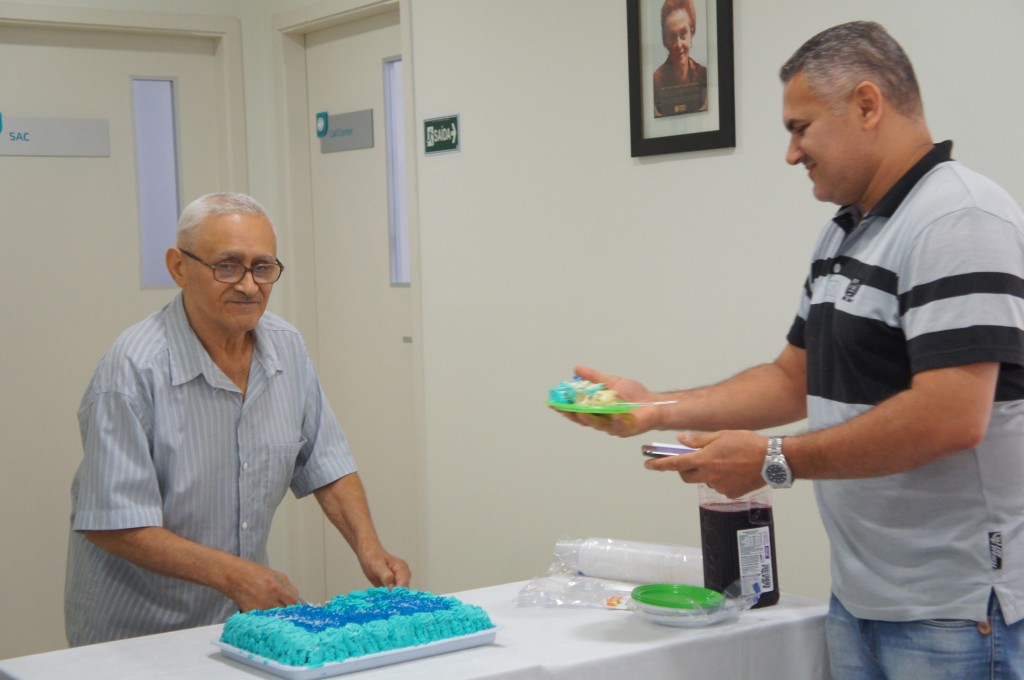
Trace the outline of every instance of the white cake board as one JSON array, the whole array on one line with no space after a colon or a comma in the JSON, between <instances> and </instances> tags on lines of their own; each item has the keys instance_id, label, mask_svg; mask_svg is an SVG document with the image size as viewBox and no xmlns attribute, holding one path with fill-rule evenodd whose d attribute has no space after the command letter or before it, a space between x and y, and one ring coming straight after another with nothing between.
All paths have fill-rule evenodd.
<instances>
[{"instance_id":1,"label":"white cake board","mask_svg":"<svg viewBox=\"0 0 1024 680\"><path fill-rule=\"evenodd\" d=\"M229 658L289 680L307 680L330 677L393 664L493 643L498 629L497 627L467 635L445 639L425 644L351 658L343 661L326 663L319 667L291 666L277 662L217 640L212 643L219 647L223 655Z\"/></svg>"}]
</instances>

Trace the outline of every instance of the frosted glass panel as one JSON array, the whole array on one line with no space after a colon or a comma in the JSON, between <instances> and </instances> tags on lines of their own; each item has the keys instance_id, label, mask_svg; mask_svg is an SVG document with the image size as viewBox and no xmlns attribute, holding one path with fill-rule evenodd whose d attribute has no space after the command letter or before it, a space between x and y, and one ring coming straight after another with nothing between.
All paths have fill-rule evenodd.
<instances>
[{"instance_id":1,"label":"frosted glass panel","mask_svg":"<svg viewBox=\"0 0 1024 680\"><path fill-rule=\"evenodd\" d=\"M179 191L175 123L174 83L170 80L144 79L132 79L132 90L135 137L141 267L141 284L143 288L169 287L175 285L166 268L165 251L174 244L179 208Z\"/></svg>"},{"instance_id":2,"label":"frosted glass panel","mask_svg":"<svg viewBox=\"0 0 1024 680\"><path fill-rule=\"evenodd\" d=\"M400 59L386 61L384 65L385 105L385 126L387 145L387 159L389 216L390 268L392 285L409 285L411 280L410 269L406 183L404 109L402 63Z\"/></svg>"}]
</instances>

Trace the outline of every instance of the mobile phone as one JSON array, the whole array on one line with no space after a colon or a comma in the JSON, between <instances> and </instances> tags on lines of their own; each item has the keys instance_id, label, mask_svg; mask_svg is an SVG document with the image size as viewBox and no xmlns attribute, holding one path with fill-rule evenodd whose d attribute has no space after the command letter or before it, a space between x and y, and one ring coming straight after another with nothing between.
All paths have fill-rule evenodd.
<instances>
[{"instance_id":1,"label":"mobile phone","mask_svg":"<svg viewBox=\"0 0 1024 680\"><path fill-rule=\"evenodd\" d=\"M680 444L654 443L642 445L642 455L650 457L663 457L691 453L697 450Z\"/></svg>"}]
</instances>

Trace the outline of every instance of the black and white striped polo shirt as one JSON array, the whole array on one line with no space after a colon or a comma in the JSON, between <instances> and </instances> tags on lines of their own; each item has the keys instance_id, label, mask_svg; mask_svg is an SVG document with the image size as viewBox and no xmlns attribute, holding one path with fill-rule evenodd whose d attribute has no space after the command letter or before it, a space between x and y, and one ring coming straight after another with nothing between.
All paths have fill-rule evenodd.
<instances>
[{"instance_id":1,"label":"black and white striped polo shirt","mask_svg":"<svg viewBox=\"0 0 1024 680\"><path fill-rule=\"evenodd\" d=\"M952 143L938 144L890 190L874 210L860 219L855 207L842 208L823 231L815 249L798 314L787 337L790 343L807 351L808 423L813 431L845 422L909 387L915 372L981 362L1001 363L993 415L984 441L978 446L905 473L867 479L816 482L816 493L831 544L833 591L856 617L886 620L949 618L984 619L989 594L994 587L1009 621L1024 618L1024 232L1024 213L1002 188L950 158Z\"/></svg>"}]
</instances>

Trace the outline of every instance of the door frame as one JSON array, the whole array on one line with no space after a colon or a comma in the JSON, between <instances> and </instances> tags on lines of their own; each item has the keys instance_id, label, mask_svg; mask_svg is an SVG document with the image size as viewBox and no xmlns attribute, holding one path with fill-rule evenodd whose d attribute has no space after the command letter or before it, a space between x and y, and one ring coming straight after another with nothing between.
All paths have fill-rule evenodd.
<instances>
[{"instance_id":1,"label":"door frame","mask_svg":"<svg viewBox=\"0 0 1024 680\"><path fill-rule=\"evenodd\" d=\"M217 45L215 58L219 65L218 77L222 99L214 103L218 133L225 145L221 161L221 173L231 188L246 192L248 185L248 165L245 126L238 123L245 120L243 77L243 57L240 21L233 17L137 11L129 11L13 3L0 0L0 25L85 31L93 30L120 31L140 35L187 36L213 38Z\"/></svg>"},{"instance_id":2,"label":"door frame","mask_svg":"<svg viewBox=\"0 0 1024 680\"><path fill-rule=\"evenodd\" d=\"M413 369L413 457L416 479L425 480L425 418L423 377L422 300L419 291L419 246L416 156L417 143L413 81L411 19L411 0L325 0L316 4L275 15L271 20L276 37L275 52L275 83L278 89L276 119L281 122L278 146L281 162L280 190L281 212L290 226L288 233L290 257L296 261L288 305L292 315L291 320L303 334L314 361L319 355L314 230L313 226L310 138L315 128L312 116L307 110L307 82L305 40L307 34L397 10L399 14L405 108L408 220L412 289ZM295 507L291 524L293 548L310 557L302 563L291 565L297 577L309 583L326 584L325 528L331 532L319 510L313 503ZM429 582L426 554L427 521L424 512L416 512L420 525L416 534L421 537L412 553L400 555L415 568L415 581L422 587ZM425 509L425 484L421 484L413 501ZM370 498L371 507L389 504L389 498Z\"/></svg>"}]
</instances>

